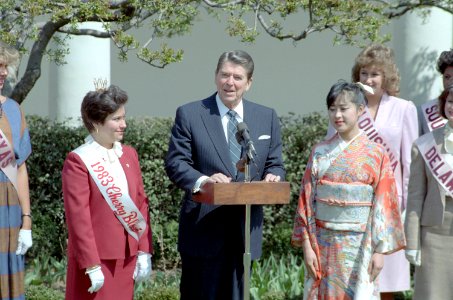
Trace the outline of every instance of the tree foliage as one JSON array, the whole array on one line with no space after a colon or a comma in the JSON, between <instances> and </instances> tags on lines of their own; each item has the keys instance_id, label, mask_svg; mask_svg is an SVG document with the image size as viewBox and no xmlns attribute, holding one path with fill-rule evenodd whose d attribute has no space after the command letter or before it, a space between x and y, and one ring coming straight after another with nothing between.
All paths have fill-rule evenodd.
<instances>
[{"instance_id":1,"label":"tree foliage","mask_svg":"<svg viewBox=\"0 0 453 300\"><path fill-rule=\"evenodd\" d=\"M73 35L89 35L94 37L111 39L119 50L119 60L127 60L128 54L133 53L140 59L154 67L162 68L171 63L182 61L183 49L173 49L165 42L173 37L187 34L195 23L200 12L205 9L211 16L225 19L226 28L228 33L244 42L254 42L261 32L280 40L300 41L317 32L331 31L335 34L334 41L338 43L357 44L386 40L380 33L380 28L389 22L390 18L401 16L410 10L437 7L449 12L453 12L453 1L413 0L398 1L394 0L259 0L0 0L0 39L20 50L22 54L28 53L29 57L25 72L22 77L13 83L14 89L7 94L20 103L23 101L41 75L41 63L45 55L58 64L64 63L64 56L69 50L65 42ZM143 27L150 28L148 40L140 43L129 30ZM78 24L89 21L102 22L104 30L79 29ZM51 40L59 47L48 47ZM293 29L289 24L293 24L295 19L297 24Z\"/></svg>"}]
</instances>

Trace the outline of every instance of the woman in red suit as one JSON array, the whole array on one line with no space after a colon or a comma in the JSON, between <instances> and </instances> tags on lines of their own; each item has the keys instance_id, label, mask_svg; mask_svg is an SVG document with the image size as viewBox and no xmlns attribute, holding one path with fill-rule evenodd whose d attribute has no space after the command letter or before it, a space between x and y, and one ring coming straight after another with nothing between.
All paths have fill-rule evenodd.
<instances>
[{"instance_id":1,"label":"woman in red suit","mask_svg":"<svg viewBox=\"0 0 453 300\"><path fill-rule=\"evenodd\" d=\"M66 288L66 300L109 299L133 299L134 282L149 278L151 271L152 240L148 209L150 205L145 193L137 154L134 148L121 144L126 126L125 117L125 104L128 99L127 94L119 88L113 85L106 89L98 89L89 93L84 97L81 108L82 119L90 134L82 145L68 154L64 164L62 175L65 212L68 231L68 266Z\"/></svg>"}]
</instances>

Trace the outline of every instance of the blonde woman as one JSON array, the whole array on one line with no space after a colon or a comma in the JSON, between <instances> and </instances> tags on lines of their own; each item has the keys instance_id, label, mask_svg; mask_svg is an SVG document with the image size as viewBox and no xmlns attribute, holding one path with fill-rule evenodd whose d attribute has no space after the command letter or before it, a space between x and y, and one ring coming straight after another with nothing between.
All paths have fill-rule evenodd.
<instances>
[{"instance_id":1,"label":"blonde woman","mask_svg":"<svg viewBox=\"0 0 453 300\"><path fill-rule=\"evenodd\" d=\"M0 272L1 276L0 289L0 299L24 299L24 255L32 245L31 227L32 223L30 205L28 174L25 162L31 153L31 146L30 139L24 116L17 102L5 96L0 96L0 214ZM0 42L0 91L2 90L9 72L9 67L18 63L19 55L16 50Z\"/></svg>"}]
</instances>

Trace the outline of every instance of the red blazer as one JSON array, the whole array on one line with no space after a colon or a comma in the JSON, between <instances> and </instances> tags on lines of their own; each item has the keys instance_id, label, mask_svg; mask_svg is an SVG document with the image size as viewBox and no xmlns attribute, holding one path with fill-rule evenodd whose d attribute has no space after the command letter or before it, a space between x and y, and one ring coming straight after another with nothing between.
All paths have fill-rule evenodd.
<instances>
[{"instance_id":1,"label":"red blazer","mask_svg":"<svg viewBox=\"0 0 453 300\"><path fill-rule=\"evenodd\" d=\"M92 179L85 165L79 156L73 152L69 153L64 163L62 174L63 192L66 221L68 229L68 255L77 261L79 268L84 269L100 263L100 259L123 259L128 256L135 256L138 250L152 254L152 236L148 211L149 202L144 190L142 177L137 153L133 147L122 145L123 154L119 160L124 170L128 183L130 196L143 215L148 225L144 233L138 242L128 234L104 199L96 184Z\"/></svg>"}]
</instances>

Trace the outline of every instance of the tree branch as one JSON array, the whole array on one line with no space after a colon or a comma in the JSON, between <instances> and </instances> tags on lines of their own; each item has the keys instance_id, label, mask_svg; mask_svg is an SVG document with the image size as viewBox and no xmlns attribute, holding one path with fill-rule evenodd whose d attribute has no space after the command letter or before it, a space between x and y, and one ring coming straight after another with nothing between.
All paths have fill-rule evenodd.
<instances>
[{"instance_id":1,"label":"tree branch","mask_svg":"<svg viewBox=\"0 0 453 300\"><path fill-rule=\"evenodd\" d=\"M226 3L221 4L213 2L214 1L207 0L203 0L204 3L209 6L215 8L224 8L235 5L241 4L245 4L245 1L243 0L236 0Z\"/></svg>"},{"instance_id":2,"label":"tree branch","mask_svg":"<svg viewBox=\"0 0 453 300\"><path fill-rule=\"evenodd\" d=\"M408 12L423 8L428 8L435 7L440 9L448 13L453 14L453 3L448 3L443 4L442 2L433 0L421 0L417 2L409 1L400 1L396 4L393 5L387 1L382 0L378 2L385 4L390 6L385 13L384 11L384 16L390 19L393 18L397 18L402 16Z\"/></svg>"},{"instance_id":3,"label":"tree branch","mask_svg":"<svg viewBox=\"0 0 453 300\"><path fill-rule=\"evenodd\" d=\"M68 30L66 28L59 28L57 31L57 32L69 34L73 35L80 36L86 35L95 37L100 38L109 38L111 37L111 33L115 33L113 32L108 32L99 30L89 29Z\"/></svg>"},{"instance_id":4,"label":"tree branch","mask_svg":"<svg viewBox=\"0 0 453 300\"><path fill-rule=\"evenodd\" d=\"M30 52L30 56L28 62L25 72L21 79L17 84L14 89L10 97L15 100L19 103L22 103L25 98L31 90L37 81L40 77L41 73L41 69L42 59L46 48L52 37L57 30L59 28L69 23L69 19L65 19L54 23L50 21L45 24L40 32L39 37L34 43Z\"/></svg>"},{"instance_id":5,"label":"tree branch","mask_svg":"<svg viewBox=\"0 0 453 300\"><path fill-rule=\"evenodd\" d=\"M306 38L309 34L314 32L317 31L310 26L309 26L303 31L299 34L298 35L288 34L280 34L278 33L267 24L262 15L262 14L258 13L257 17L261 25L266 32L268 34L272 37L282 40L285 39L291 39L295 41L299 41Z\"/></svg>"}]
</instances>

